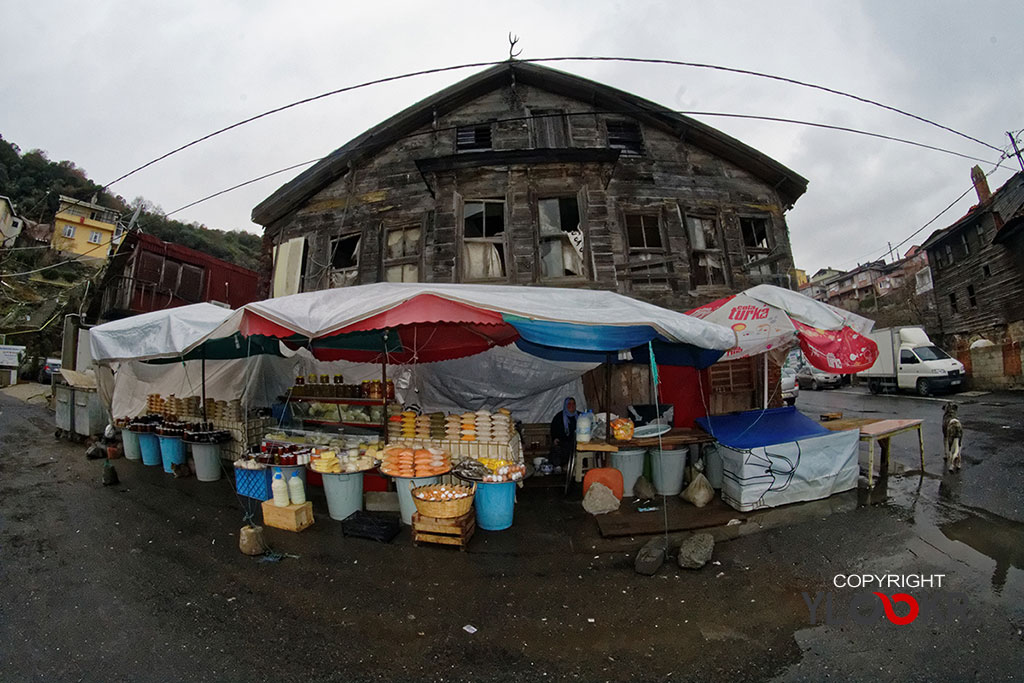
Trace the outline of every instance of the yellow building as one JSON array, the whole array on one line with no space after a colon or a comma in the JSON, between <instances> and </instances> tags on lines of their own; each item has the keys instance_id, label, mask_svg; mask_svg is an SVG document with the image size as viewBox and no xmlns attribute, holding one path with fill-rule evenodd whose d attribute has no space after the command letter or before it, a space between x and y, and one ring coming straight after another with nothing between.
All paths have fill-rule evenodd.
<instances>
[{"instance_id":1,"label":"yellow building","mask_svg":"<svg viewBox=\"0 0 1024 683\"><path fill-rule=\"evenodd\" d=\"M808 284L809 281L805 270L795 268L790 271L793 285L798 289Z\"/></svg>"},{"instance_id":2,"label":"yellow building","mask_svg":"<svg viewBox=\"0 0 1024 683\"><path fill-rule=\"evenodd\" d=\"M78 256L82 261L106 261L112 245L120 237L118 224L119 213L113 210L94 203L67 197L62 195L55 218L51 245L54 250Z\"/></svg>"}]
</instances>

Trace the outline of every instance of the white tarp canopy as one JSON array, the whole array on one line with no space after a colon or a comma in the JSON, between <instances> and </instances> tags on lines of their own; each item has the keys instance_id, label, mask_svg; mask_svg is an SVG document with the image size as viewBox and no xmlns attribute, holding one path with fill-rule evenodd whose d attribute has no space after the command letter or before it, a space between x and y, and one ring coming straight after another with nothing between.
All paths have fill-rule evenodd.
<instances>
[{"instance_id":1,"label":"white tarp canopy","mask_svg":"<svg viewBox=\"0 0 1024 683\"><path fill-rule=\"evenodd\" d=\"M130 360L146 360L181 357L194 348L233 314L231 310L208 303L198 303L138 315L110 322L91 328L90 333L90 343L93 361L98 364Z\"/></svg>"},{"instance_id":2,"label":"white tarp canopy","mask_svg":"<svg viewBox=\"0 0 1024 683\"><path fill-rule=\"evenodd\" d=\"M794 291L771 285L758 285L744 291L742 294L782 310L798 321L816 328L826 330L838 330L845 326L850 328L863 335L868 334L874 325L874 321L819 301Z\"/></svg>"}]
</instances>

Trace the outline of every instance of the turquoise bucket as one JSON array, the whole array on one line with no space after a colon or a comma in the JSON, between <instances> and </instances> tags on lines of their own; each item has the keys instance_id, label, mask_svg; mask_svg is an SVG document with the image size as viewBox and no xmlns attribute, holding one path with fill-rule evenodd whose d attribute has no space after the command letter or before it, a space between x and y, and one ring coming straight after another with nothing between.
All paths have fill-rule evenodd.
<instances>
[{"instance_id":1,"label":"turquoise bucket","mask_svg":"<svg viewBox=\"0 0 1024 683\"><path fill-rule=\"evenodd\" d=\"M171 464L183 464L186 462L185 445L180 437L172 437L158 436L163 468L166 473L173 473Z\"/></svg>"},{"instance_id":2,"label":"turquoise bucket","mask_svg":"<svg viewBox=\"0 0 1024 683\"><path fill-rule=\"evenodd\" d=\"M476 510L476 523L481 529L493 531L505 530L513 524L516 482L486 483L482 482L477 485L474 503Z\"/></svg>"},{"instance_id":3,"label":"turquoise bucket","mask_svg":"<svg viewBox=\"0 0 1024 683\"><path fill-rule=\"evenodd\" d=\"M122 429L122 440L124 448L125 457L130 460L139 460L142 458L141 447L138 433L132 431L127 429Z\"/></svg>"},{"instance_id":4,"label":"turquoise bucket","mask_svg":"<svg viewBox=\"0 0 1024 683\"><path fill-rule=\"evenodd\" d=\"M149 433L139 433L137 435L140 447L142 462L148 466L156 466L161 465L162 460L161 455L161 451L158 438L155 434Z\"/></svg>"}]
</instances>

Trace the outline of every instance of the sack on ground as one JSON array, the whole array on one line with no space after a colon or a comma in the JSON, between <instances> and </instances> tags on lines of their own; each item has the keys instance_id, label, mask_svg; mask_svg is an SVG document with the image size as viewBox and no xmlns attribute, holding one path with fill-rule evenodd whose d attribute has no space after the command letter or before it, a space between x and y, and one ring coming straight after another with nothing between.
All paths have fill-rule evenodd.
<instances>
[{"instance_id":1,"label":"sack on ground","mask_svg":"<svg viewBox=\"0 0 1024 683\"><path fill-rule=\"evenodd\" d=\"M712 500L714 496L714 490L708 480L702 473L698 473L693 479L690 484L680 495L681 498L691 503L699 508L704 506Z\"/></svg>"},{"instance_id":2,"label":"sack on ground","mask_svg":"<svg viewBox=\"0 0 1024 683\"><path fill-rule=\"evenodd\" d=\"M620 506L620 502L611 489L600 483L593 483L589 488L583 500L583 507L589 513L594 515L603 514L617 510Z\"/></svg>"}]
</instances>

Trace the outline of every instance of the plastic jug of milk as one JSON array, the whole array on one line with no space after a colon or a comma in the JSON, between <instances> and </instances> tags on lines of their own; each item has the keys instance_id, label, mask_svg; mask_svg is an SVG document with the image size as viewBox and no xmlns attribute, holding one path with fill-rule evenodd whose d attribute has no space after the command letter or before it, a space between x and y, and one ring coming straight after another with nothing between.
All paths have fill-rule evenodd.
<instances>
[{"instance_id":1,"label":"plastic jug of milk","mask_svg":"<svg viewBox=\"0 0 1024 683\"><path fill-rule=\"evenodd\" d=\"M273 502L275 506L281 507L285 507L290 504L289 497L289 486L285 481L280 470L275 473L272 483Z\"/></svg>"},{"instance_id":2,"label":"plastic jug of milk","mask_svg":"<svg viewBox=\"0 0 1024 683\"><path fill-rule=\"evenodd\" d=\"M292 504L300 505L306 502L306 496L303 482L297 471L293 471L288 481L288 490L290 498Z\"/></svg>"}]
</instances>

